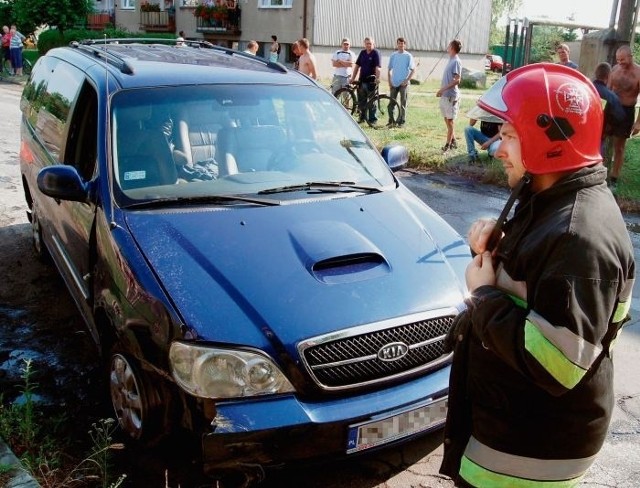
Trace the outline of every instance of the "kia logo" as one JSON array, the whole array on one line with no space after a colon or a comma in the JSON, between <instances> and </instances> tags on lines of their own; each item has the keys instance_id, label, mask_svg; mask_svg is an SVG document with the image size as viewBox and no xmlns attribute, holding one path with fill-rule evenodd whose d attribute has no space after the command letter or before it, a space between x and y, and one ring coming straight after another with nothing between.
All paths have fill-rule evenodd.
<instances>
[{"instance_id":1,"label":"kia logo","mask_svg":"<svg viewBox=\"0 0 640 488\"><path fill-rule=\"evenodd\" d=\"M383 361L389 362L398 360L407 355L409 351L409 347L405 343L401 342L393 342L386 345L379 349L378 354L378 358Z\"/></svg>"}]
</instances>

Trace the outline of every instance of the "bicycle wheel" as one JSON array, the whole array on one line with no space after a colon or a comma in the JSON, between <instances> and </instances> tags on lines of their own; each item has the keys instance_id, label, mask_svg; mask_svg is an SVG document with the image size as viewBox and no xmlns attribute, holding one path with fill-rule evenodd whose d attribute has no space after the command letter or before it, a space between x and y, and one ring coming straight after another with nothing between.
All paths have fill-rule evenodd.
<instances>
[{"instance_id":1,"label":"bicycle wheel","mask_svg":"<svg viewBox=\"0 0 640 488\"><path fill-rule=\"evenodd\" d=\"M367 105L367 113L371 113L371 109L375 108L376 112L376 119L372 122L367 117L367 122L370 127L377 129L383 127L394 127L401 118L401 114L402 108L396 100L387 95L377 95L370 100Z\"/></svg>"},{"instance_id":2,"label":"bicycle wheel","mask_svg":"<svg viewBox=\"0 0 640 488\"><path fill-rule=\"evenodd\" d=\"M352 115L355 114L357 108L356 97L353 91L348 88L344 87L337 90L334 95L340 103L344 106L346 110L350 112Z\"/></svg>"},{"instance_id":3,"label":"bicycle wheel","mask_svg":"<svg viewBox=\"0 0 640 488\"><path fill-rule=\"evenodd\" d=\"M32 68L32 62L27 59L23 58L23 74L28 76L29 75L31 74Z\"/></svg>"}]
</instances>

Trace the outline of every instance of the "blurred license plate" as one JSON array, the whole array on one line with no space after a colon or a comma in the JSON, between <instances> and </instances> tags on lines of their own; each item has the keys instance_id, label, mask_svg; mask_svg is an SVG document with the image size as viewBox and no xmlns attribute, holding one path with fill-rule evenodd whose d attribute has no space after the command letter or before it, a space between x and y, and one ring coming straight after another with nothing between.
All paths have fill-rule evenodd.
<instances>
[{"instance_id":1,"label":"blurred license plate","mask_svg":"<svg viewBox=\"0 0 640 488\"><path fill-rule=\"evenodd\" d=\"M388 443L441 425L446 420L447 406L447 397L386 418L349 426L347 448L347 454L364 450Z\"/></svg>"}]
</instances>

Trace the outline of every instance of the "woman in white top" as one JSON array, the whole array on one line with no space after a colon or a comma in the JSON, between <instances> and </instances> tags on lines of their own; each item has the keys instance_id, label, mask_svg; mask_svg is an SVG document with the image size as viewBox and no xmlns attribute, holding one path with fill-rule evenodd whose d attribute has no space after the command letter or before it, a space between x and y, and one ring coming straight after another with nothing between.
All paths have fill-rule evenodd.
<instances>
[{"instance_id":1,"label":"woman in white top","mask_svg":"<svg viewBox=\"0 0 640 488\"><path fill-rule=\"evenodd\" d=\"M280 51L280 46L278 42L277 43L277 38L276 34L271 36L273 42L272 43L270 47L269 61L273 62L277 62L279 57Z\"/></svg>"}]
</instances>

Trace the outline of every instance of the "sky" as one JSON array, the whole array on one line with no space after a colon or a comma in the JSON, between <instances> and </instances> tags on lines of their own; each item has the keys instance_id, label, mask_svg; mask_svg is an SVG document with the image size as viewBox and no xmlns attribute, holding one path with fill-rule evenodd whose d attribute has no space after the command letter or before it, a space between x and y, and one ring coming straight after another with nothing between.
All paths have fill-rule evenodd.
<instances>
[{"instance_id":1,"label":"sky","mask_svg":"<svg viewBox=\"0 0 640 488\"><path fill-rule=\"evenodd\" d=\"M600 27L608 27L611 15L611 11L614 0L523 0L519 17L525 16L531 18L545 18L556 21L567 21L572 14L575 14L575 21L582 24Z\"/></svg>"}]
</instances>

